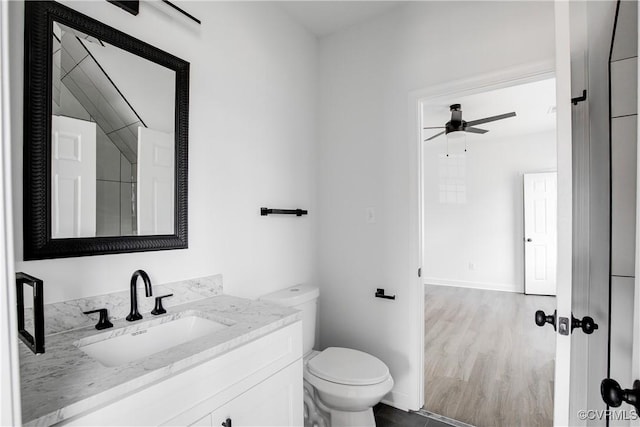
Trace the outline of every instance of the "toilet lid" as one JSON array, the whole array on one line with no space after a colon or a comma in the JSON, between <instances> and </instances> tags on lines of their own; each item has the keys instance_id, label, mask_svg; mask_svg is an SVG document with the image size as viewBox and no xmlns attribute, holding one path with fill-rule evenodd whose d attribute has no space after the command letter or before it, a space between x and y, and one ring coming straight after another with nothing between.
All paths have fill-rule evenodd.
<instances>
[{"instance_id":1,"label":"toilet lid","mask_svg":"<svg viewBox=\"0 0 640 427\"><path fill-rule=\"evenodd\" d=\"M388 367L379 359L369 354L359 351L351 349L335 347L331 347L326 349L309 361L307 365L309 372L322 379L340 384L351 385L368 385L380 383L388 377L389 373Z\"/></svg>"}]
</instances>

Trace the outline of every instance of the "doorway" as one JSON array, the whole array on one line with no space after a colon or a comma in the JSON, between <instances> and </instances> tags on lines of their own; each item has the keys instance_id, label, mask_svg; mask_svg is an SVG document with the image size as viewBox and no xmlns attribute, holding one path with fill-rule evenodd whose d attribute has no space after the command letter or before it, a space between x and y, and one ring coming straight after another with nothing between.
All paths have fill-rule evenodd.
<instances>
[{"instance_id":1,"label":"doorway","mask_svg":"<svg viewBox=\"0 0 640 427\"><path fill-rule=\"evenodd\" d=\"M553 398L555 355L555 335L552 328L537 328L533 320L538 309L550 315L555 309L555 280L556 249L548 241L556 241L555 204L557 197L553 179L557 165L555 79L548 74L524 81L514 81L421 100L421 129L446 125L448 131L438 136L439 129L423 129L421 153L422 177L422 281L425 291L424 410L454 421L478 426L517 425L526 419L528 425L553 425ZM516 115L476 125L482 132L454 132L454 104L460 104L462 119L471 123L485 117L498 117L515 111Z\"/></svg>"}]
</instances>

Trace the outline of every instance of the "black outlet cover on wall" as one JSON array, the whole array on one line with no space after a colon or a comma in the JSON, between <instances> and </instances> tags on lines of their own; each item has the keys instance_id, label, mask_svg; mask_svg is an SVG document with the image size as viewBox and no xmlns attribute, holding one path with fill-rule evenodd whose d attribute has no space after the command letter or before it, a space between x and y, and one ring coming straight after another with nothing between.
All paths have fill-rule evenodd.
<instances>
[{"instance_id":1,"label":"black outlet cover on wall","mask_svg":"<svg viewBox=\"0 0 640 427\"><path fill-rule=\"evenodd\" d=\"M139 0L106 0L109 2L117 6L134 15L137 15L139 12Z\"/></svg>"}]
</instances>

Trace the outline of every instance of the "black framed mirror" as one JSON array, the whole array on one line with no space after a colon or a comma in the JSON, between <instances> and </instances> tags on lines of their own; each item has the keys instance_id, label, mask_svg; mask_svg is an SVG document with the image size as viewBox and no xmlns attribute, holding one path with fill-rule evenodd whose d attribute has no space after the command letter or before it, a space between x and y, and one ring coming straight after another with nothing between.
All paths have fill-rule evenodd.
<instances>
[{"instance_id":1,"label":"black framed mirror","mask_svg":"<svg viewBox=\"0 0 640 427\"><path fill-rule=\"evenodd\" d=\"M26 1L25 7L24 168L24 260L188 248L188 214L187 210L189 71L189 63L61 4L50 1Z\"/></svg>"}]
</instances>

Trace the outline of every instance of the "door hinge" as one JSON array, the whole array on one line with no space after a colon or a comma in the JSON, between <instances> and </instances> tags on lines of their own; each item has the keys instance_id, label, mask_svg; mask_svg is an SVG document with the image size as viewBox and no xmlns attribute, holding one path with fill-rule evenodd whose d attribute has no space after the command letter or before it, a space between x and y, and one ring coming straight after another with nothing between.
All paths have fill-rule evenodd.
<instances>
[{"instance_id":1,"label":"door hinge","mask_svg":"<svg viewBox=\"0 0 640 427\"><path fill-rule=\"evenodd\" d=\"M418 268L418 277L421 277L421 268Z\"/></svg>"}]
</instances>

